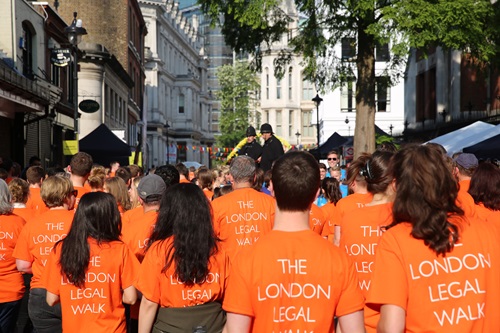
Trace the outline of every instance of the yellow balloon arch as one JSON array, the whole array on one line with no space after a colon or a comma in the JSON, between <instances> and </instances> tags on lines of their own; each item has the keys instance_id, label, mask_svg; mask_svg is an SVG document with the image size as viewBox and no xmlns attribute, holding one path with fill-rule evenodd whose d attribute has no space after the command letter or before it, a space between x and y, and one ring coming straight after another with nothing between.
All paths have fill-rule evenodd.
<instances>
[{"instance_id":1,"label":"yellow balloon arch","mask_svg":"<svg viewBox=\"0 0 500 333\"><path fill-rule=\"evenodd\" d=\"M241 149L247 142L247 138L245 137L240 141L227 157L227 162L228 162L234 157L239 155L237 154ZM275 134L273 134L282 144L284 146L284 150L287 151L291 148L291 146L289 142L283 138ZM261 138L261 133L257 134L257 138Z\"/></svg>"}]
</instances>

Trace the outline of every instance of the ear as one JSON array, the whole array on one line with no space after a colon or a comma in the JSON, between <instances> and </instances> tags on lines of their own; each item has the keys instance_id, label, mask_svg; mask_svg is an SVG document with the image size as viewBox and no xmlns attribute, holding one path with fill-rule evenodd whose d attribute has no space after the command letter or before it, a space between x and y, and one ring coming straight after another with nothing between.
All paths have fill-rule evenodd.
<instances>
[{"instance_id":1,"label":"ear","mask_svg":"<svg viewBox=\"0 0 500 333\"><path fill-rule=\"evenodd\" d=\"M67 167L67 172L71 173L71 167L69 164Z\"/></svg>"}]
</instances>

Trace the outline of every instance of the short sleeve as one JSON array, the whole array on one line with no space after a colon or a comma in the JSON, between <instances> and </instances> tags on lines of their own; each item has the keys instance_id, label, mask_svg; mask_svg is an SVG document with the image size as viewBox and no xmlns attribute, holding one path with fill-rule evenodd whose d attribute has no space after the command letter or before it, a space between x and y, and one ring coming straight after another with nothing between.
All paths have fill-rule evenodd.
<instances>
[{"instance_id":1,"label":"short sleeve","mask_svg":"<svg viewBox=\"0 0 500 333\"><path fill-rule=\"evenodd\" d=\"M123 266L121 272L121 281L122 289L125 289L133 285L137 278L139 272L140 266L139 262L135 255L131 251L124 243L123 250Z\"/></svg>"},{"instance_id":2,"label":"short sleeve","mask_svg":"<svg viewBox=\"0 0 500 333\"><path fill-rule=\"evenodd\" d=\"M17 259L23 260L29 262L33 262L34 260L29 248L29 228L30 224L26 224L23 228L20 234L13 252L13 257Z\"/></svg>"},{"instance_id":3,"label":"short sleeve","mask_svg":"<svg viewBox=\"0 0 500 333\"><path fill-rule=\"evenodd\" d=\"M143 295L145 297L152 302L159 304L161 299L160 286L160 282L159 280L161 272L161 268L159 264L159 260L158 255L159 251L157 246L153 246L147 251L143 261L141 263L137 280L135 286Z\"/></svg>"},{"instance_id":4,"label":"short sleeve","mask_svg":"<svg viewBox=\"0 0 500 333\"><path fill-rule=\"evenodd\" d=\"M344 252L339 249L339 252L341 252L342 259L345 268L344 279L342 290L336 310L336 315L338 317L362 310L364 306L364 299L362 293L360 289L356 271L352 262Z\"/></svg>"},{"instance_id":5,"label":"short sleeve","mask_svg":"<svg viewBox=\"0 0 500 333\"><path fill-rule=\"evenodd\" d=\"M370 288L367 299L367 304L380 304L378 305L389 304L396 305L404 309L407 307L408 291L408 286L406 273L402 261L402 255L400 251L399 244L390 229L382 235L375 256L374 268Z\"/></svg>"},{"instance_id":6,"label":"short sleeve","mask_svg":"<svg viewBox=\"0 0 500 333\"><path fill-rule=\"evenodd\" d=\"M58 264L58 260L59 256L56 253L54 249L53 249L50 254L48 258L47 263L44 269L42 274L41 281L42 285L44 286L46 290L56 295L60 295L61 278L62 280L60 269ZM59 246L58 250L60 251L61 247Z\"/></svg>"},{"instance_id":7,"label":"short sleeve","mask_svg":"<svg viewBox=\"0 0 500 333\"><path fill-rule=\"evenodd\" d=\"M252 307L250 283L249 280L251 276L250 270L246 271L245 269L245 265L250 265L251 261L247 254L249 253L247 248L240 251L233 262L229 275L226 291L223 304L223 308L225 311L249 316L254 317L254 311Z\"/></svg>"}]
</instances>

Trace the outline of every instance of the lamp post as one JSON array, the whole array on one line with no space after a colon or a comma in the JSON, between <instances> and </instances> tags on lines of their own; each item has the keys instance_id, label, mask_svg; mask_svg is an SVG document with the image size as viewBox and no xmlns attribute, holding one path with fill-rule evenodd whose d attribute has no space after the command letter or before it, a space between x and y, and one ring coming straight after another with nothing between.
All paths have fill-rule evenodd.
<instances>
[{"instance_id":1,"label":"lamp post","mask_svg":"<svg viewBox=\"0 0 500 333\"><path fill-rule=\"evenodd\" d=\"M393 131L394 125L393 127L392 122L389 127L390 133L391 138L393 135Z\"/></svg>"},{"instance_id":2,"label":"lamp post","mask_svg":"<svg viewBox=\"0 0 500 333\"><path fill-rule=\"evenodd\" d=\"M350 127L348 124L350 123L348 122L350 122L348 117L346 116L345 122L347 126L348 125L348 136L350 136Z\"/></svg>"},{"instance_id":3,"label":"lamp post","mask_svg":"<svg viewBox=\"0 0 500 333\"><path fill-rule=\"evenodd\" d=\"M297 129L297 132L295 134L297 138L297 147L299 144L299 138L301 134Z\"/></svg>"},{"instance_id":4,"label":"lamp post","mask_svg":"<svg viewBox=\"0 0 500 333\"><path fill-rule=\"evenodd\" d=\"M167 151L166 149L167 155L167 164L171 164L169 162L169 131L170 125L168 123L168 119L164 127L166 131L166 139Z\"/></svg>"},{"instance_id":5,"label":"lamp post","mask_svg":"<svg viewBox=\"0 0 500 333\"><path fill-rule=\"evenodd\" d=\"M77 20L77 12L73 12L74 17L71 25L65 28L64 31L68 38L68 40L72 47L73 55L73 91L74 113L74 137L76 141L78 137L78 68L77 70L78 62L78 44L81 42L82 36L87 34L86 29L82 27L82 20L80 19Z\"/></svg>"},{"instance_id":6,"label":"lamp post","mask_svg":"<svg viewBox=\"0 0 500 333\"><path fill-rule=\"evenodd\" d=\"M323 100L317 93L316 96L311 100L315 103L317 111L317 125L316 123L317 131L317 145L319 148L320 142L320 137L319 118L319 106Z\"/></svg>"}]
</instances>

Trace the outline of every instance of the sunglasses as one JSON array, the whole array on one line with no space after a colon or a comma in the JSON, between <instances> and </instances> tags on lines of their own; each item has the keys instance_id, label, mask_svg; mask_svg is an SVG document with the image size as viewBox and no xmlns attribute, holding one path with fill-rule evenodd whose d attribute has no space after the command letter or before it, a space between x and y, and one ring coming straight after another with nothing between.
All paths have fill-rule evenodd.
<instances>
[{"instance_id":1,"label":"sunglasses","mask_svg":"<svg viewBox=\"0 0 500 333\"><path fill-rule=\"evenodd\" d=\"M73 196L77 197L78 193L78 190L74 190L70 192Z\"/></svg>"},{"instance_id":2,"label":"sunglasses","mask_svg":"<svg viewBox=\"0 0 500 333\"><path fill-rule=\"evenodd\" d=\"M331 160L336 161L337 161L337 158L327 158L328 161L333 161Z\"/></svg>"}]
</instances>

